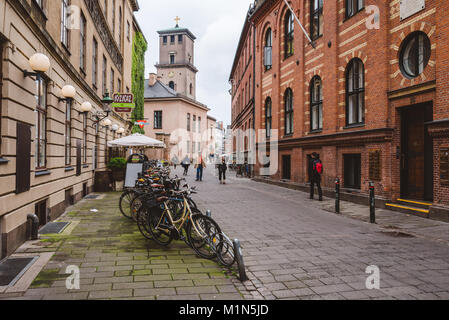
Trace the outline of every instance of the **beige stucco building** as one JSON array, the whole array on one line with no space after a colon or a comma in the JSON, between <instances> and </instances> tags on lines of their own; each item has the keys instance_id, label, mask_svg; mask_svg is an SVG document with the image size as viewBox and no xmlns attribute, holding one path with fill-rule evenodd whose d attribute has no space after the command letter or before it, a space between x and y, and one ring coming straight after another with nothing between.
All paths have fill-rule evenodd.
<instances>
[{"instance_id":1,"label":"beige stucco building","mask_svg":"<svg viewBox=\"0 0 449 320\"><path fill-rule=\"evenodd\" d=\"M124 128L126 134L132 126L126 114L109 113L109 118L113 123L108 127L95 123L95 113L103 111L102 97L106 90L110 92L129 92L131 88L132 43L134 35L139 29L133 14L139 9L137 0L114 0L108 1L86 0L0 0L0 53L2 58L0 67L0 118L0 257L7 256L26 240L30 227L26 216L35 212L43 225L61 215L67 206L79 200L94 189L95 178L105 171L110 154L105 146L107 142L120 136L113 129ZM24 71L32 71L28 59L36 53L41 53L49 57L50 69L40 76L25 76ZM73 101L61 101L61 87L72 85L77 91ZM91 102L93 109L87 115L78 111L83 102Z\"/></svg>"},{"instance_id":2,"label":"beige stucco building","mask_svg":"<svg viewBox=\"0 0 449 320\"><path fill-rule=\"evenodd\" d=\"M208 114L209 108L196 100L196 75L198 71L194 65L194 43L195 37L188 29L177 26L175 28L159 31L160 39L160 62L156 65L157 74L151 73L145 83L145 118L150 122L145 128L146 135L165 142L167 148L163 150L147 150L148 156L153 159L176 160L181 161L186 156L194 160L200 152L206 158L210 141L208 133L209 123Z\"/></svg>"}]
</instances>

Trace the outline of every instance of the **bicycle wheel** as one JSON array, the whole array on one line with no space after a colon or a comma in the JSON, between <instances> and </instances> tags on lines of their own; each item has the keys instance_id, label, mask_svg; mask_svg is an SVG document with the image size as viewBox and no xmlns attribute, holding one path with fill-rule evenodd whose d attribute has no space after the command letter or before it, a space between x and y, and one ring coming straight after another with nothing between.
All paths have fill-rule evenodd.
<instances>
[{"instance_id":1,"label":"bicycle wheel","mask_svg":"<svg viewBox=\"0 0 449 320\"><path fill-rule=\"evenodd\" d=\"M144 207L146 206L141 206L138 211L137 216L137 223L139 230L143 236L147 239L152 239L152 235L149 226L149 220L148 218L150 213L149 212L148 208Z\"/></svg>"},{"instance_id":2,"label":"bicycle wheel","mask_svg":"<svg viewBox=\"0 0 449 320\"><path fill-rule=\"evenodd\" d=\"M132 200L130 204L130 211L131 217L136 223L137 221L137 215L139 210L142 206L144 199L149 195L145 194L142 194L135 196Z\"/></svg>"},{"instance_id":3,"label":"bicycle wheel","mask_svg":"<svg viewBox=\"0 0 449 320\"><path fill-rule=\"evenodd\" d=\"M163 210L158 207L156 208L151 208L149 212L148 219L148 224L149 230L151 234L152 240L163 246L168 246L172 242L173 238L171 238L169 221L164 216L160 224L159 222L163 214Z\"/></svg>"},{"instance_id":4,"label":"bicycle wheel","mask_svg":"<svg viewBox=\"0 0 449 320\"><path fill-rule=\"evenodd\" d=\"M234 254L234 248L233 244L230 240L223 236L220 242L218 243L217 248L217 257L220 263L226 267L230 267L235 263L236 259L235 255Z\"/></svg>"},{"instance_id":5,"label":"bicycle wheel","mask_svg":"<svg viewBox=\"0 0 449 320\"><path fill-rule=\"evenodd\" d=\"M193 249L200 257L208 259L212 259L216 257L216 246L221 240L221 230L217 223L211 218L203 215L195 214L191 216L187 230L187 235L190 243Z\"/></svg>"},{"instance_id":6,"label":"bicycle wheel","mask_svg":"<svg viewBox=\"0 0 449 320\"><path fill-rule=\"evenodd\" d=\"M120 211L122 215L129 219L132 219L131 210L130 205L135 196L135 191L131 190L127 190L122 193L122 194L119 201L119 205Z\"/></svg>"}]
</instances>

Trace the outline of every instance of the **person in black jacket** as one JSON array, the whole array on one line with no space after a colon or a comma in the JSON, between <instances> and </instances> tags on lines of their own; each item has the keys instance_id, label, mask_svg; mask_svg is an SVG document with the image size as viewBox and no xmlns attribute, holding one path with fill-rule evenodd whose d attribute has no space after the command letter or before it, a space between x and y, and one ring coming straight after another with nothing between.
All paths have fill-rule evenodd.
<instances>
[{"instance_id":1,"label":"person in black jacket","mask_svg":"<svg viewBox=\"0 0 449 320\"><path fill-rule=\"evenodd\" d=\"M219 177L220 184L226 184L226 175L227 167L226 162L224 157L223 156L221 163L218 165Z\"/></svg>"},{"instance_id":2,"label":"person in black jacket","mask_svg":"<svg viewBox=\"0 0 449 320\"><path fill-rule=\"evenodd\" d=\"M310 195L310 199L314 199L314 194L315 184L317 185L319 196L319 201L323 201L323 197L321 185L321 175L323 171L323 168L322 163L318 154L314 152L312 155L311 164L312 162L312 173L311 182Z\"/></svg>"}]
</instances>

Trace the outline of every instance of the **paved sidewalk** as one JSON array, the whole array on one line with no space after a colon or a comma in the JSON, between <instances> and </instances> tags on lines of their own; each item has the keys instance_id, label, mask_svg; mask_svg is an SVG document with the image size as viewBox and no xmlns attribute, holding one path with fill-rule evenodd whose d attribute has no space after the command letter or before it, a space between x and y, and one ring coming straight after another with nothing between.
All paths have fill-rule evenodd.
<instances>
[{"instance_id":1,"label":"paved sidewalk","mask_svg":"<svg viewBox=\"0 0 449 320\"><path fill-rule=\"evenodd\" d=\"M32 244L28 243L19 249L16 253L32 253L55 252L50 261L39 274L27 291L23 293L0 294L0 298L23 299L146 299L150 300L189 299L243 299L233 284L236 276L227 273L216 262L198 258L193 251L183 242L174 242L167 248L159 246L152 241L145 240L138 230L137 225L120 214L118 207L119 193L103 194L98 200L83 200L69 209L59 221L71 221L75 227L70 234L48 236ZM80 269L81 290L66 290L66 280L69 275L65 273L68 265L77 265ZM90 209L98 209L98 212L91 212Z\"/></svg>"},{"instance_id":2,"label":"paved sidewalk","mask_svg":"<svg viewBox=\"0 0 449 320\"><path fill-rule=\"evenodd\" d=\"M230 236L241 240L250 281L237 286L245 296L255 299L449 299L449 247L446 241L449 233L449 224L406 215L392 211L378 210L378 225L368 224L369 211L367 207L355 206L351 203L342 203L343 215L337 215L328 211L333 204L332 199L322 202L309 200L306 193L235 177L235 172L228 172L228 185L220 185L214 171L209 168L204 180L199 186L199 203L205 208L211 209L213 217ZM380 290L367 290L366 285L367 276L366 268L374 264L380 268Z\"/></svg>"}]
</instances>

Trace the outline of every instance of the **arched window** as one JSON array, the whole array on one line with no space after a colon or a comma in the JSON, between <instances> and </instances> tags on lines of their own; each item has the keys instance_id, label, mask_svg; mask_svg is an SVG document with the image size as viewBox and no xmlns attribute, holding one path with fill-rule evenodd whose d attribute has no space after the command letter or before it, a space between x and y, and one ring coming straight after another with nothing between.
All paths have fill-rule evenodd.
<instances>
[{"instance_id":1,"label":"arched window","mask_svg":"<svg viewBox=\"0 0 449 320\"><path fill-rule=\"evenodd\" d=\"M272 102L270 97L268 97L265 102L265 123L266 133L266 137L269 138L271 137L272 121Z\"/></svg>"},{"instance_id":2,"label":"arched window","mask_svg":"<svg viewBox=\"0 0 449 320\"><path fill-rule=\"evenodd\" d=\"M289 87L285 92L285 98L284 96L285 102L285 135L289 135L293 134L293 95L292 91Z\"/></svg>"},{"instance_id":3,"label":"arched window","mask_svg":"<svg viewBox=\"0 0 449 320\"><path fill-rule=\"evenodd\" d=\"M323 0L311 0L310 29L311 39L314 40L320 37L323 33Z\"/></svg>"},{"instance_id":4,"label":"arched window","mask_svg":"<svg viewBox=\"0 0 449 320\"><path fill-rule=\"evenodd\" d=\"M169 82L169 87L174 90L175 90L175 83L172 81Z\"/></svg>"},{"instance_id":5,"label":"arched window","mask_svg":"<svg viewBox=\"0 0 449 320\"><path fill-rule=\"evenodd\" d=\"M346 125L364 124L365 120L364 95L365 91L364 70L363 62L357 58L353 58L349 63L347 67L346 74Z\"/></svg>"},{"instance_id":6,"label":"arched window","mask_svg":"<svg viewBox=\"0 0 449 320\"><path fill-rule=\"evenodd\" d=\"M320 76L316 76L312 78L310 85L310 93L311 99L310 104L311 112L310 110L311 124L311 131L315 131L322 130L323 126L323 112L322 114L323 106L323 99L322 82Z\"/></svg>"},{"instance_id":7,"label":"arched window","mask_svg":"<svg viewBox=\"0 0 449 320\"><path fill-rule=\"evenodd\" d=\"M294 18L289 9L285 17L284 35L285 37L285 58L287 58L293 55L294 53L293 41L294 39Z\"/></svg>"},{"instance_id":8,"label":"arched window","mask_svg":"<svg viewBox=\"0 0 449 320\"><path fill-rule=\"evenodd\" d=\"M264 57L264 63L265 69L266 71L271 69L272 67L272 31L270 27L266 32L265 37Z\"/></svg>"}]
</instances>

